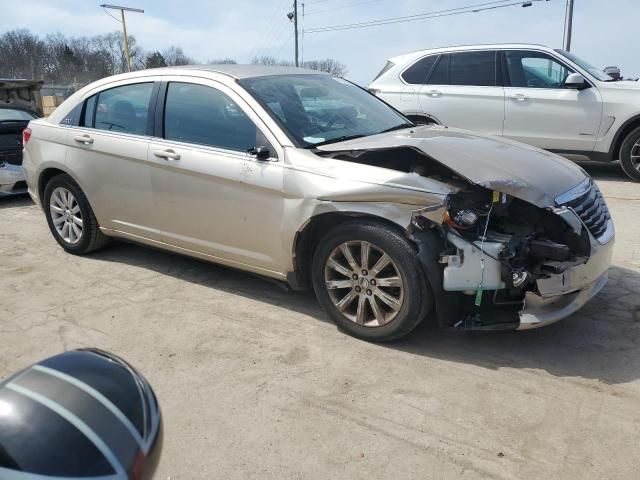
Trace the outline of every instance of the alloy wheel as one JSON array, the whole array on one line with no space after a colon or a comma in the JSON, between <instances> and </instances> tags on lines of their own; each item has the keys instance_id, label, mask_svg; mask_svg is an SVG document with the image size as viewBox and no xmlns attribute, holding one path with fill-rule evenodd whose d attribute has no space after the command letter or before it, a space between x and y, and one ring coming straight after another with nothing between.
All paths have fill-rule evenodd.
<instances>
[{"instance_id":1,"label":"alloy wheel","mask_svg":"<svg viewBox=\"0 0 640 480\"><path fill-rule=\"evenodd\" d=\"M330 299L341 314L358 325L376 327L386 325L394 319L403 305L404 293L404 285L397 266L390 256L374 244L364 241L349 241L341 244L333 250L326 261L324 277L326 286Z\"/></svg>"},{"instance_id":2,"label":"alloy wheel","mask_svg":"<svg viewBox=\"0 0 640 480\"><path fill-rule=\"evenodd\" d=\"M640 138L633 146L631 150L631 164L634 169L640 172Z\"/></svg>"},{"instance_id":3,"label":"alloy wheel","mask_svg":"<svg viewBox=\"0 0 640 480\"><path fill-rule=\"evenodd\" d=\"M83 224L82 215L79 204L73 194L67 188L61 187L57 187L51 194L49 205L52 221L57 234L66 242L72 245L76 244L81 240L83 229Z\"/></svg>"}]
</instances>

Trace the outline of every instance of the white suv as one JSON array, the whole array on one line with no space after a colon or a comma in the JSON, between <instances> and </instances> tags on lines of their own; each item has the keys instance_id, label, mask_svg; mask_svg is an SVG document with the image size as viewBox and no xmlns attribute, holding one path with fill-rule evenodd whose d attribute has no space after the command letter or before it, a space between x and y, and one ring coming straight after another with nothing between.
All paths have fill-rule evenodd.
<instances>
[{"instance_id":1,"label":"white suv","mask_svg":"<svg viewBox=\"0 0 640 480\"><path fill-rule=\"evenodd\" d=\"M640 182L640 86L639 82L616 81L602 71L568 52L537 45L508 44L451 47L425 50L391 58L369 87L371 91L415 121L422 123L434 123L506 137L561 154L570 159L611 161L620 159L622 167L629 177Z\"/></svg>"}]
</instances>

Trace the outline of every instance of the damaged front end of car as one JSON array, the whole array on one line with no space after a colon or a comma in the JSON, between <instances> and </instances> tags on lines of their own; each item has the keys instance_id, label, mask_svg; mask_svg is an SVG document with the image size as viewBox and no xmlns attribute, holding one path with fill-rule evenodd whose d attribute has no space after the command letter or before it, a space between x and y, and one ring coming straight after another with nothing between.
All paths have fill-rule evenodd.
<instances>
[{"instance_id":1,"label":"damaged front end of car","mask_svg":"<svg viewBox=\"0 0 640 480\"><path fill-rule=\"evenodd\" d=\"M334 158L390 168L451 185L451 192L439 203L415 210L407 233L418 248L418 256L424 267L434 295L435 313L441 327L470 330L527 329L550 324L570 315L579 309L605 285L612 254L614 229L607 207L596 185L582 171L563 172L572 187L563 191L557 180L553 188L545 189L541 177L522 173L487 180L491 173L486 169L475 177L469 169L463 173L426 153L423 145L404 146L370 150L331 152Z\"/></svg>"},{"instance_id":2,"label":"damaged front end of car","mask_svg":"<svg viewBox=\"0 0 640 480\"><path fill-rule=\"evenodd\" d=\"M576 210L571 203L542 208L502 192L474 185L450 195L443 205L417 211L412 222L415 228L411 236L421 249L420 257L429 273L431 284L437 284L436 309L441 325L465 329L525 329L552 323L575 312L605 285L610 260L613 229L607 208L596 186L588 178L580 188L584 193L571 201L582 200L585 204L582 210ZM431 253L439 249L436 266Z\"/></svg>"}]
</instances>

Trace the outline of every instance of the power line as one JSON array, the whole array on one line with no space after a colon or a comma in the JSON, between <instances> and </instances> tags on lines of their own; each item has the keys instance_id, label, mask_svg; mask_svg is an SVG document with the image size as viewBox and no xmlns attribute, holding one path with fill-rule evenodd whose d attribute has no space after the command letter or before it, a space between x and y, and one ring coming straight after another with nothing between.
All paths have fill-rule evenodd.
<instances>
[{"instance_id":1,"label":"power line","mask_svg":"<svg viewBox=\"0 0 640 480\"><path fill-rule=\"evenodd\" d=\"M382 0L365 0L367 1L363 1L340 6L332 8L329 8L321 10L312 11L305 14L306 15L312 15L317 14L339 10L367 4L373 3L381 1Z\"/></svg>"},{"instance_id":2,"label":"power line","mask_svg":"<svg viewBox=\"0 0 640 480\"><path fill-rule=\"evenodd\" d=\"M278 36L281 32L277 28L281 16L287 2L287 0L282 0L277 7L272 10L272 14L269 20L266 24L267 26L257 38L256 42L251 50L250 59L254 58L269 42L273 40L273 34L277 32Z\"/></svg>"},{"instance_id":3,"label":"power line","mask_svg":"<svg viewBox=\"0 0 640 480\"><path fill-rule=\"evenodd\" d=\"M365 28L375 26L415 21L441 17L451 16L469 13L473 13L518 5L522 5L528 3L524 0L513 1L505 4L508 0L495 0L497 1L488 2L450 9L422 13L413 15L398 17L394 17L369 21L356 23L330 26L313 28L306 30L306 33L317 33L352 29Z\"/></svg>"},{"instance_id":4,"label":"power line","mask_svg":"<svg viewBox=\"0 0 640 480\"><path fill-rule=\"evenodd\" d=\"M347 24L322 27L312 28L306 31L309 33L316 33L316 32L369 27L367 26L383 25L389 23L397 23L407 21L419 20L426 17L453 12L457 14L463 13L470 13L466 10L477 7L484 7L489 5L504 4L510 0L495 0L493 1L487 2L460 7L422 13L398 17L394 17ZM523 2L517 1L518 5ZM465 10L464 12L460 11Z\"/></svg>"}]
</instances>

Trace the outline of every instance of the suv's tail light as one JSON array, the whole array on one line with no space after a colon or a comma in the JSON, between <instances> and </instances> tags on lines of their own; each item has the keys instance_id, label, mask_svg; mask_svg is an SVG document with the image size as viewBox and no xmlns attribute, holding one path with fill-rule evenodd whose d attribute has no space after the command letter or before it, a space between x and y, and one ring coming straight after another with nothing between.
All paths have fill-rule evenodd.
<instances>
[{"instance_id":1,"label":"suv's tail light","mask_svg":"<svg viewBox=\"0 0 640 480\"><path fill-rule=\"evenodd\" d=\"M22 142L23 148L26 147L27 144L31 136L32 131L31 130L30 128L25 128L22 132Z\"/></svg>"}]
</instances>

